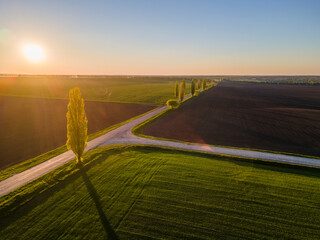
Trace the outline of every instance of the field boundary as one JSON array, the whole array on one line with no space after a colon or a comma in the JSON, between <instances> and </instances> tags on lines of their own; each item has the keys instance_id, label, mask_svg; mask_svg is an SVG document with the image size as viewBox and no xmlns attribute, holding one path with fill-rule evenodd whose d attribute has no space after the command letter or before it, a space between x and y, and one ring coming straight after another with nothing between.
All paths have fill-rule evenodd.
<instances>
[{"instance_id":1,"label":"field boundary","mask_svg":"<svg viewBox=\"0 0 320 240\"><path fill-rule=\"evenodd\" d=\"M215 145L207 144L204 146L214 147L226 148L230 149L239 150L253 151L267 153L279 154L283 155L300 157L311 158L315 159L320 160L320 157L316 156L305 155L301 154L284 152L268 150L251 148L242 148L229 146L219 145ZM133 129L133 134L139 137L146 138L154 140L167 141L175 142L185 144L190 144L202 146L205 144L190 142L186 142L174 139L161 138L155 137L149 135L145 135L141 133L142 128L148 125L153 123L159 117L163 117L171 112L166 112L168 113L164 113L164 115L158 116L153 119L145 125L143 124L136 129Z\"/></svg>"},{"instance_id":2,"label":"field boundary","mask_svg":"<svg viewBox=\"0 0 320 240\"><path fill-rule=\"evenodd\" d=\"M75 160L70 161L59 167L49 172L33 181L26 184L1 197L0 198L0 218L2 218L22 207L36 197L48 191L55 191L56 188L62 184L67 184L68 180L74 177L76 177L80 170L83 168L88 169L102 161L106 161L107 158L102 160L89 157L94 153L98 153L102 151L110 151L110 155L118 154L126 151L144 149L152 151L166 151L173 154L177 152L190 155L212 158L223 161L229 161L238 163L241 162L253 164L259 164L272 167L280 167L285 170L289 168L304 171L308 171L308 175L313 176L318 176L319 172L319 169L306 166L297 165L250 158L214 153L183 149L178 149L171 147L137 144L132 144L128 145L124 144L116 144L114 145L102 146L90 150L84 154L84 160L83 165L81 168L77 165Z\"/></svg>"},{"instance_id":3,"label":"field boundary","mask_svg":"<svg viewBox=\"0 0 320 240\"><path fill-rule=\"evenodd\" d=\"M5 169L1 170L0 171L0 181L2 181L18 173L20 173L28 169L48 160L65 152L68 150L66 146L67 145L62 145L62 146L47 152L35 157L22 162ZM127 120L111 126L107 128L91 134L88 137L88 141L90 141L111 131L129 122L145 115L151 112L160 108L161 108L161 106L153 109L149 111L134 117Z\"/></svg>"}]
</instances>

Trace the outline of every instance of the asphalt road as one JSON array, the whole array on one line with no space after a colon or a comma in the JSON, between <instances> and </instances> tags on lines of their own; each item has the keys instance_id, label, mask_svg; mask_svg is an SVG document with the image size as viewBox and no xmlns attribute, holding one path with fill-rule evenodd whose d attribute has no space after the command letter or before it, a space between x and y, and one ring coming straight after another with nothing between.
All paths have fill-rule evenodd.
<instances>
[{"instance_id":1,"label":"asphalt road","mask_svg":"<svg viewBox=\"0 0 320 240\"><path fill-rule=\"evenodd\" d=\"M263 152L217 147L207 145L188 143L182 143L171 141L165 141L139 137L132 134L132 129L139 124L167 109L167 106L163 106L141 117L131 121L89 142L85 151L101 146L116 144L143 144L168 147L172 148L205 152L216 154L221 154L240 157L264 160L268 161L275 162L320 168L320 160L310 158L286 155ZM4 180L0 182L0 197L36 179L75 158L75 157L71 150L61 154L33 167Z\"/></svg>"}]
</instances>

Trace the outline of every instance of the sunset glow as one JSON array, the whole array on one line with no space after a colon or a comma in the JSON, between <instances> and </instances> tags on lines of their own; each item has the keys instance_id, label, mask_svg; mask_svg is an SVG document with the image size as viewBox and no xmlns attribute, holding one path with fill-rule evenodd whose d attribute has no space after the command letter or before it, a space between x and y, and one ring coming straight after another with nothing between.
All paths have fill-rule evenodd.
<instances>
[{"instance_id":1,"label":"sunset glow","mask_svg":"<svg viewBox=\"0 0 320 240\"><path fill-rule=\"evenodd\" d=\"M23 47L23 52L27 60L29 60L31 62L35 62L35 63L43 61L45 56L44 57L44 53L42 49L42 48L37 45L27 45Z\"/></svg>"},{"instance_id":2,"label":"sunset glow","mask_svg":"<svg viewBox=\"0 0 320 240\"><path fill-rule=\"evenodd\" d=\"M41 1L19 2L7 0L2 4L0 14L0 64L2 73L15 74L25 73L30 74L147 75L320 75L320 27L319 0L249 1L251 0L210 1L206 0L181 2L164 0L154 3L145 0L139 1L90 1L75 5L76 1ZM21 53L21 45L31 44L24 47Z\"/></svg>"}]
</instances>

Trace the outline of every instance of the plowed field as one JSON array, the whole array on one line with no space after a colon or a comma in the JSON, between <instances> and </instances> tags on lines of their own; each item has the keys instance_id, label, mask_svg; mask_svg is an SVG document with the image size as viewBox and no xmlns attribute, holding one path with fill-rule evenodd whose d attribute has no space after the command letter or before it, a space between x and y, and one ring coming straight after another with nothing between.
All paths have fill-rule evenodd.
<instances>
[{"instance_id":1,"label":"plowed field","mask_svg":"<svg viewBox=\"0 0 320 240\"><path fill-rule=\"evenodd\" d=\"M143 134L164 138L180 140L188 142L204 143L217 145L277 151L292 153L320 156L320 86L277 85L271 84L241 83L233 82L223 82L218 87L210 89L199 96L194 98L178 109L157 120L143 129Z\"/></svg>"},{"instance_id":2,"label":"plowed field","mask_svg":"<svg viewBox=\"0 0 320 240\"><path fill-rule=\"evenodd\" d=\"M67 139L66 130L66 117L68 100L13 97L0 96L0 169L8 167L56 148L65 144ZM143 105L139 104L110 103L106 102L92 102L88 101L84 103L88 121L88 134L93 133L131 118L135 116L151 110L154 106Z\"/></svg>"}]
</instances>

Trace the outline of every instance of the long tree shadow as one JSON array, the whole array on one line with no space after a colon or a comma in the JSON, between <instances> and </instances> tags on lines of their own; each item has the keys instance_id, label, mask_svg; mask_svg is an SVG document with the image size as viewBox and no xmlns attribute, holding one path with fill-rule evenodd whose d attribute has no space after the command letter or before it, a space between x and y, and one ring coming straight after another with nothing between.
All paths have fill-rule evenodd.
<instances>
[{"instance_id":1,"label":"long tree shadow","mask_svg":"<svg viewBox=\"0 0 320 240\"><path fill-rule=\"evenodd\" d=\"M80 174L82 175L84 182L91 197L94 202L100 218L102 224L107 234L108 238L108 239L117 240L118 240L118 238L115 232L108 221L101 205L100 198L93 185L87 175L86 172L85 168L84 168L81 166L79 166L80 170Z\"/></svg>"}]
</instances>

